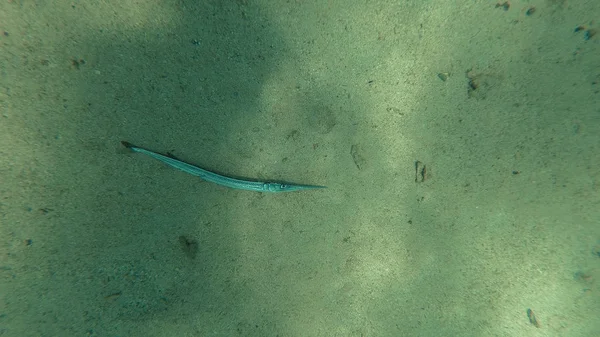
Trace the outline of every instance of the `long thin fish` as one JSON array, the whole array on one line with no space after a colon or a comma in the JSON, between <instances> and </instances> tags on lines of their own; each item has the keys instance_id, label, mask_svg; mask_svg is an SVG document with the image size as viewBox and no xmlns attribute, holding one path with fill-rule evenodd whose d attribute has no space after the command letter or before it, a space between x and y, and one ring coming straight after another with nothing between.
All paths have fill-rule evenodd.
<instances>
[{"instance_id":1,"label":"long thin fish","mask_svg":"<svg viewBox=\"0 0 600 337\"><path fill-rule=\"evenodd\" d=\"M220 185L231 188L245 190L261 192L286 192L306 190L326 188L325 186L305 185L301 185L288 183L268 182L264 182L244 180L228 177L209 171L184 162L134 145L125 141L121 141L122 145L133 151L147 155L177 169L201 178L202 179Z\"/></svg>"}]
</instances>

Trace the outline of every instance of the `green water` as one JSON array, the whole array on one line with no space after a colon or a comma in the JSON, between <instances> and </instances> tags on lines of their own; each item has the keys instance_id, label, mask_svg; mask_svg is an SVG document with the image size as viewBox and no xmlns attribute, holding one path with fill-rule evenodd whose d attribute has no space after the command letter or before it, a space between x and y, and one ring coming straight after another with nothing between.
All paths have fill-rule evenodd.
<instances>
[{"instance_id":1,"label":"green water","mask_svg":"<svg viewBox=\"0 0 600 337\"><path fill-rule=\"evenodd\" d=\"M548 0L512 2L507 8L492 1L156 1L52 2L22 0L0 2L0 336L600 336L600 48L600 3ZM234 176L328 186L322 190L275 194L234 190L209 183L123 149L122 140L180 158L209 170Z\"/></svg>"}]
</instances>

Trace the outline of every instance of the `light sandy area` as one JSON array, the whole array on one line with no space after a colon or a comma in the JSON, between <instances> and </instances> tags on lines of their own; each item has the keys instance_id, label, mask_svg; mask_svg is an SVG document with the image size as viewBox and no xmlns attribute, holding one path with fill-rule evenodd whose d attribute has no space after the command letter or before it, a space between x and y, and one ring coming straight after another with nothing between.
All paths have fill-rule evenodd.
<instances>
[{"instance_id":1,"label":"light sandy area","mask_svg":"<svg viewBox=\"0 0 600 337\"><path fill-rule=\"evenodd\" d=\"M0 5L0 337L67 336L600 336L600 1L547 0L511 1L507 9L493 1L249 1L59 1L1 0ZM230 176L328 186L325 190L284 193L262 193L230 189L204 181L120 146L121 139Z\"/></svg>"}]
</instances>

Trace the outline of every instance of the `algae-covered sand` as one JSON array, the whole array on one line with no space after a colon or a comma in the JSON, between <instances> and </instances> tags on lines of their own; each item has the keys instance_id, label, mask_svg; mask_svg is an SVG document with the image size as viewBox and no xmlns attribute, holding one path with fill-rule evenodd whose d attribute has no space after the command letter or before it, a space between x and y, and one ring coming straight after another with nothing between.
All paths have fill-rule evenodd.
<instances>
[{"instance_id":1,"label":"algae-covered sand","mask_svg":"<svg viewBox=\"0 0 600 337\"><path fill-rule=\"evenodd\" d=\"M599 3L588 1L444 1L141 1L61 2L5 0L0 3L0 336L600 336L600 42ZM206 182L121 147L121 140L174 156L210 170L231 176L329 186L323 190L276 194L232 190Z\"/></svg>"}]
</instances>

